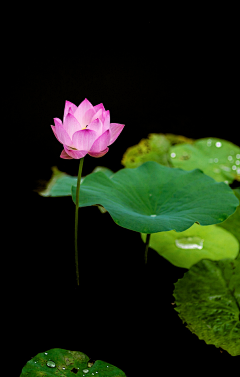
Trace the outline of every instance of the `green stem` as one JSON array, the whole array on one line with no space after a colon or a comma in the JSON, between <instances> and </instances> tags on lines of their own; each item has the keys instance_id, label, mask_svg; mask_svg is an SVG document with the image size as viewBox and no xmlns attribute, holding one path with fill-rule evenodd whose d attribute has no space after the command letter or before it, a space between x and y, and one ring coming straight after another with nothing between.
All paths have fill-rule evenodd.
<instances>
[{"instance_id":1,"label":"green stem","mask_svg":"<svg viewBox=\"0 0 240 377\"><path fill-rule=\"evenodd\" d=\"M150 236L150 234L147 234L147 236L145 246L145 256L144 254L145 260L145 266L147 263L147 257L149 244Z\"/></svg>"},{"instance_id":2,"label":"green stem","mask_svg":"<svg viewBox=\"0 0 240 377\"><path fill-rule=\"evenodd\" d=\"M78 218L79 200L80 186L82 170L83 163L84 157L80 159L79 167L77 184L76 197L76 201L75 220L75 260L76 270L77 284L79 287L79 277L78 258L78 249L77 245L78 227Z\"/></svg>"}]
</instances>

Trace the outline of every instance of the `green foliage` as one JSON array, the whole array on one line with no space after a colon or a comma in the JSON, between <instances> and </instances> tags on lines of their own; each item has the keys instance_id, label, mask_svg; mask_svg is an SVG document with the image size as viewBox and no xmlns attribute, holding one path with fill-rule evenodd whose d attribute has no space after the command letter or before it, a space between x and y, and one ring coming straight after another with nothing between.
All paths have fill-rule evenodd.
<instances>
[{"instance_id":1,"label":"green foliage","mask_svg":"<svg viewBox=\"0 0 240 377\"><path fill-rule=\"evenodd\" d=\"M121 162L126 167L115 173L106 167L97 166L91 174L81 178L79 207L96 205L103 213L108 212L117 225L140 233L144 243L147 234L151 234L149 246L174 265L190 269L175 285L174 295L177 305L175 309L190 330L207 343L223 348L233 356L240 356L240 256L239 252L240 234L240 188L233 190L228 186L234 179L240 181L240 148L232 143L218 138L207 138L196 140L186 138L180 135L166 134L149 134L147 139L142 139L139 144L127 149ZM23 369L21 376L73 376L74 371L70 367L79 373L81 368L86 369L89 358L82 353L58 349L54 349L35 356ZM76 194L77 178L64 173L53 167L51 180L44 186L44 190L35 190L42 196L54 197L71 196L76 204ZM105 362L96 361L91 368L91 372L103 370L104 376L126 376L123 372L112 366L107 371ZM45 365L49 359L56 361L56 368Z\"/></svg>"},{"instance_id":2,"label":"green foliage","mask_svg":"<svg viewBox=\"0 0 240 377\"><path fill-rule=\"evenodd\" d=\"M78 351L72 351L56 348L38 354L29 361L27 363L23 368L20 377L52 377L57 376L68 377L72 377L77 374L78 377L90 375L98 373L99 376L114 377L126 377L125 373L118 368L110 364L100 360L98 360L93 363L89 361L89 357L83 353Z\"/></svg>"},{"instance_id":3,"label":"green foliage","mask_svg":"<svg viewBox=\"0 0 240 377\"><path fill-rule=\"evenodd\" d=\"M174 230L182 232L189 228L196 222L205 225L217 224L225 220L234 213L239 203L238 199L234 196L231 189L224 183L217 183L211 178L205 175L198 169L187 171L166 167L154 162L149 161L134 169L124 168L115 173L105 167L98 167L90 174L82 178L80 189L79 207L97 205L104 212L108 211L115 222L125 228L143 233L154 233ZM43 196L72 196L75 204L77 177L73 177L61 172L54 167L52 177L45 190L38 193Z\"/></svg>"},{"instance_id":4,"label":"green foliage","mask_svg":"<svg viewBox=\"0 0 240 377\"><path fill-rule=\"evenodd\" d=\"M171 160L169 156L169 152L171 145L182 143L193 143L193 139L189 139L181 135L165 134L149 134L147 139L143 139L136 145L128 148L124 154L122 159L121 164L127 168L135 168L139 166L143 163L147 161L153 161L157 162L162 165L172 167Z\"/></svg>"},{"instance_id":5,"label":"green foliage","mask_svg":"<svg viewBox=\"0 0 240 377\"><path fill-rule=\"evenodd\" d=\"M165 134L149 134L147 139L142 139L137 145L129 147L124 154L121 163L128 168L135 168L147 161L154 161L165 166L180 168L186 170L190 170L198 168L202 170L207 175L213 178L218 182L224 181L230 184L235 180L240 181L240 147L228 141L217 138L204 138L196 140L187 138L181 135Z\"/></svg>"},{"instance_id":6,"label":"green foliage","mask_svg":"<svg viewBox=\"0 0 240 377\"><path fill-rule=\"evenodd\" d=\"M230 259L223 259L219 261L203 260L194 265L185 273L183 278L178 280L174 285L175 287L173 295L177 306L175 309L182 321L187 323L187 328L208 344L212 344L225 350L232 356L240 356L240 305L240 258L234 260Z\"/></svg>"}]
</instances>

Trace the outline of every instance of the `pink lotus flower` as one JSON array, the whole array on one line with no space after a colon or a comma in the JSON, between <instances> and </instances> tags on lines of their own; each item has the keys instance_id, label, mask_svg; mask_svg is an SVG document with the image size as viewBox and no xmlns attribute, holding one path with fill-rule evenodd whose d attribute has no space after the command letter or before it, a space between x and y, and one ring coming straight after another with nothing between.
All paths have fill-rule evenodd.
<instances>
[{"instance_id":1,"label":"pink lotus flower","mask_svg":"<svg viewBox=\"0 0 240 377\"><path fill-rule=\"evenodd\" d=\"M109 150L108 146L112 144L117 138L125 125L114 123L110 123L110 115L109 110L106 111L102 103L98 105L94 106L85 98L78 107L72 103L68 101L65 102L65 107L64 111L63 122L58 118L54 118L55 127L51 125L51 127L57 140L62 143L64 148L60 156L62 159L79 159L88 154L93 157L100 157L106 154Z\"/></svg>"}]
</instances>

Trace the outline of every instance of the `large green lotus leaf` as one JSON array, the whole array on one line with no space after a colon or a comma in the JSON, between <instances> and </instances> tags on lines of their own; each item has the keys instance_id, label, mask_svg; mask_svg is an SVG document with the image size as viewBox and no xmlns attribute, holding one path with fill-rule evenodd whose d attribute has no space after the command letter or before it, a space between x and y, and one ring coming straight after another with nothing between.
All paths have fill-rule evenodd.
<instances>
[{"instance_id":1,"label":"large green lotus leaf","mask_svg":"<svg viewBox=\"0 0 240 377\"><path fill-rule=\"evenodd\" d=\"M230 258L234 259L238 255L239 249L239 242L231 233L224 229L219 228L215 225L201 226L197 224L193 224L190 228L180 233L173 231L155 233L150 236L149 247L155 250L160 255L176 266L188 269L202 259L219 260L225 258ZM146 234L141 233L142 241L146 242Z\"/></svg>"},{"instance_id":2,"label":"large green lotus leaf","mask_svg":"<svg viewBox=\"0 0 240 377\"><path fill-rule=\"evenodd\" d=\"M88 356L81 352L77 351L71 351L59 348L55 348L38 354L29 361L27 363L23 368L20 377L40 377L47 376L51 377L58 376L66 377L81 376L95 375L110 377L126 377L126 374L118 368L106 362L99 360L91 362Z\"/></svg>"},{"instance_id":3,"label":"large green lotus leaf","mask_svg":"<svg viewBox=\"0 0 240 377\"><path fill-rule=\"evenodd\" d=\"M176 308L173 309L177 311L182 321L187 323L187 327L193 333L197 335L199 339L203 340L208 344L212 344L225 350L232 356L240 356L240 305L240 258L234 260L230 259L223 259L219 261L203 260L194 265L184 274L183 278L178 280L174 285L175 287L173 295L175 298Z\"/></svg>"},{"instance_id":4,"label":"large green lotus leaf","mask_svg":"<svg viewBox=\"0 0 240 377\"><path fill-rule=\"evenodd\" d=\"M235 211L239 203L229 186L222 182L218 183L198 169L187 171L166 167L152 161L149 161L134 169L123 168L108 178L103 172L99 172L87 175L80 188L79 207L83 207L100 204L108 211L115 223L125 228L142 233L153 233L172 230L181 232L187 229L197 222L203 225L215 224L223 221ZM72 186L72 197L76 204L76 187Z\"/></svg>"},{"instance_id":5,"label":"large green lotus leaf","mask_svg":"<svg viewBox=\"0 0 240 377\"><path fill-rule=\"evenodd\" d=\"M217 226L225 229L232 233L238 240L240 244L240 205L239 205L234 213L227 219L223 222L219 224L217 224ZM239 200L240 202L240 188L235 188L237 189L233 189L233 191L236 196Z\"/></svg>"},{"instance_id":6,"label":"large green lotus leaf","mask_svg":"<svg viewBox=\"0 0 240 377\"><path fill-rule=\"evenodd\" d=\"M217 138L205 138L199 139L192 145L190 144L182 144L170 147L170 154L171 162L174 167L181 168L185 170L191 170L197 168L201 169L205 174L213 178L218 182L225 181L232 183L234 179L240 181L240 147L228 141Z\"/></svg>"},{"instance_id":7,"label":"large green lotus leaf","mask_svg":"<svg viewBox=\"0 0 240 377\"><path fill-rule=\"evenodd\" d=\"M189 139L181 135L165 134L157 134L153 133L148 135L148 139L143 139L136 145L129 147L124 154L122 159L121 164L127 168L135 168L139 166L143 163L147 161L153 161L157 162L162 165L167 166L172 166L168 152L172 144L176 144L186 142L192 143L194 139Z\"/></svg>"}]
</instances>

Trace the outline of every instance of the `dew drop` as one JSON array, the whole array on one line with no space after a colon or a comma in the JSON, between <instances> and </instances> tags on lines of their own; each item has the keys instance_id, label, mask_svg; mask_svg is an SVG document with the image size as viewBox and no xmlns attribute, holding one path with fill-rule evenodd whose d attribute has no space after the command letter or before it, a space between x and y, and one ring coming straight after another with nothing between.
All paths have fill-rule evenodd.
<instances>
[{"instance_id":1,"label":"dew drop","mask_svg":"<svg viewBox=\"0 0 240 377\"><path fill-rule=\"evenodd\" d=\"M49 367L53 368L57 365L52 361L50 360L48 361L47 361L46 365Z\"/></svg>"},{"instance_id":2,"label":"dew drop","mask_svg":"<svg viewBox=\"0 0 240 377\"><path fill-rule=\"evenodd\" d=\"M212 141L213 140L209 139L207 141L207 146L211 146L212 145Z\"/></svg>"},{"instance_id":3,"label":"dew drop","mask_svg":"<svg viewBox=\"0 0 240 377\"><path fill-rule=\"evenodd\" d=\"M154 215L149 215L152 217L156 217L156 214L152 214Z\"/></svg>"},{"instance_id":4,"label":"dew drop","mask_svg":"<svg viewBox=\"0 0 240 377\"><path fill-rule=\"evenodd\" d=\"M204 240L198 237L182 237L184 238L177 239L176 238L175 243L178 248L185 249L202 249L203 247L203 242Z\"/></svg>"},{"instance_id":5,"label":"dew drop","mask_svg":"<svg viewBox=\"0 0 240 377\"><path fill-rule=\"evenodd\" d=\"M240 159L240 154L237 154L236 157L238 159Z\"/></svg>"},{"instance_id":6,"label":"dew drop","mask_svg":"<svg viewBox=\"0 0 240 377\"><path fill-rule=\"evenodd\" d=\"M217 163L218 162L218 158L214 158L214 162Z\"/></svg>"},{"instance_id":7,"label":"dew drop","mask_svg":"<svg viewBox=\"0 0 240 377\"><path fill-rule=\"evenodd\" d=\"M49 354L45 352L45 355Z\"/></svg>"},{"instance_id":8,"label":"dew drop","mask_svg":"<svg viewBox=\"0 0 240 377\"><path fill-rule=\"evenodd\" d=\"M240 163L239 159L238 161L237 159L235 162L236 165L239 165Z\"/></svg>"},{"instance_id":9,"label":"dew drop","mask_svg":"<svg viewBox=\"0 0 240 377\"><path fill-rule=\"evenodd\" d=\"M176 153L172 152L174 153L171 153L171 157L174 158L176 157Z\"/></svg>"},{"instance_id":10,"label":"dew drop","mask_svg":"<svg viewBox=\"0 0 240 377\"><path fill-rule=\"evenodd\" d=\"M65 370L65 367L61 368Z\"/></svg>"},{"instance_id":11,"label":"dew drop","mask_svg":"<svg viewBox=\"0 0 240 377\"><path fill-rule=\"evenodd\" d=\"M240 175L240 168L237 169L237 174Z\"/></svg>"},{"instance_id":12,"label":"dew drop","mask_svg":"<svg viewBox=\"0 0 240 377\"><path fill-rule=\"evenodd\" d=\"M90 371L87 369L85 369L84 368L83 373L88 373Z\"/></svg>"},{"instance_id":13,"label":"dew drop","mask_svg":"<svg viewBox=\"0 0 240 377\"><path fill-rule=\"evenodd\" d=\"M233 160L233 157L232 156L228 156L228 160L231 161Z\"/></svg>"},{"instance_id":14,"label":"dew drop","mask_svg":"<svg viewBox=\"0 0 240 377\"><path fill-rule=\"evenodd\" d=\"M220 142L216 142L215 146L219 148L220 147L222 146L222 143Z\"/></svg>"},{"instance_id":15,"label":"dew drop","mask_svg":"<svg viewBox=\"0 0 240 377\"><path fill-rule=\"evenodd\" d=\"M232 168L232 170L236 170L237 169L236 165L233 165Z\"/></svg>"}]
</instances>

